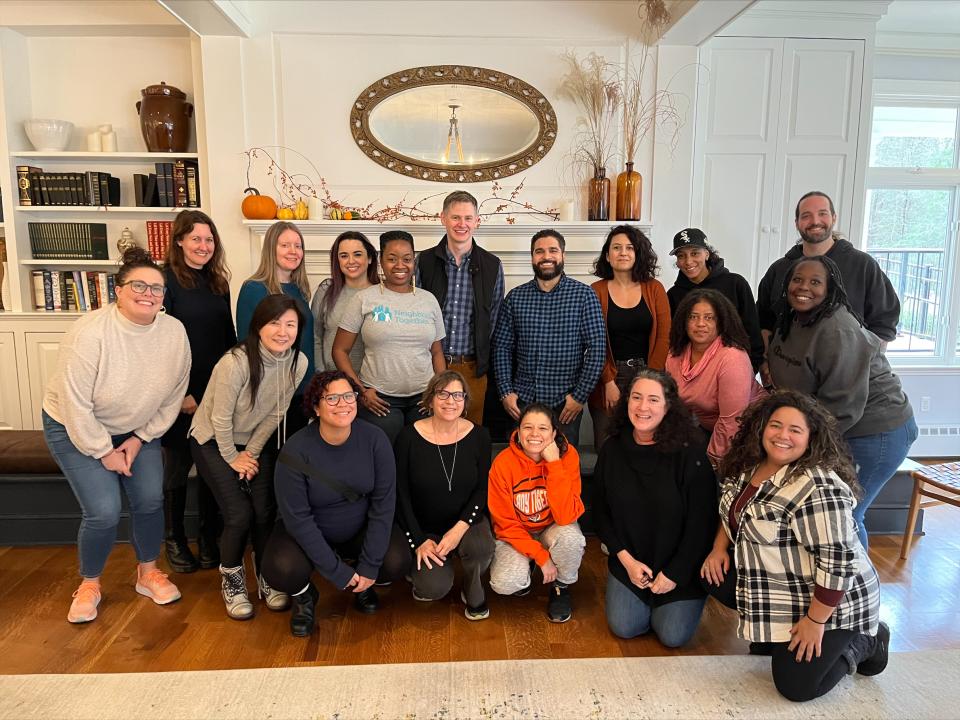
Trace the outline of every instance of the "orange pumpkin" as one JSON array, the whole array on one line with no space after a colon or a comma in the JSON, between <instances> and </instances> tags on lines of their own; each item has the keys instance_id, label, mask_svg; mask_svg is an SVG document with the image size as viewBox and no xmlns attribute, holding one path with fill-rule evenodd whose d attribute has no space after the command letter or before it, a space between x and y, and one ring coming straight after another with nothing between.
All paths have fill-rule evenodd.
<instances>
[{"instance_id":1,"label":"orange pumpkin","mask_svg":"<svg viewBox=\"0 0 960 720\"><path fill-rule=\"evenodd\" d=\"M254 193L246 196L243 200L241 208L243 216L248 219L255 220L270 220L276 218L277 206L274 200L268 196L261 195L256 188L249 187L244 190L245 194L250 192Z\"/></svg>"}]
</instances>

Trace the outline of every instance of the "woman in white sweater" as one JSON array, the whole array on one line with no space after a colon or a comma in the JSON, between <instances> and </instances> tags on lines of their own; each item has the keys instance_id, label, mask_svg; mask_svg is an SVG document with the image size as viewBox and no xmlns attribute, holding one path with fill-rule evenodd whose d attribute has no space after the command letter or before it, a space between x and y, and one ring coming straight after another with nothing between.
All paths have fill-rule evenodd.
<instances>
[{"instance_id":1,"label":"woman in white sweater","mask_svg":"<svg viewBox=\"0 0 960 720\"><path fill-rule=\"evenodd\" d=\"M67 620L75 624L95 620L101 597L100 577L116 537L121 507L121 487L128 498L132 523L131 540L138 562L136 591L161 605L180 599L180 592L156 566L163 535L163 468L160 438L177 417L189 380L190 354L186 333L179 320L160 313L165 289L163 273L142 248L127 250L116 278L116 302L77 320L67 333L59 354L57 370L45 390L42 418L46 442L76 496L83 514L77 541L82 582L74 594Z\"/></svg>"},{"instance_id":2,"label":"woman in white sweater","mask_svg":"<svg viewBox=\"0 0 960 720\"><path fill-rule=\"evenodd\" d=\"M285 437L285 414L295 391L307 371L307 357L297 350L304 330L304 318L296 301L288 295L274 294L264 298L255 307L247 336L222 357L213 370L209 384L195 415L189 432L191 452L200 474L208 484L222 512L224 527L220 540L221 590L228 616L239 621L252 618L254 610L247 594L243 557L248 534L252 542L259 590L271 610L285 610L290 597L272 589L260 576L260 566L267 540L272 530L276 512L273 478L276 455Z\"/></svg>"}]
</instances>

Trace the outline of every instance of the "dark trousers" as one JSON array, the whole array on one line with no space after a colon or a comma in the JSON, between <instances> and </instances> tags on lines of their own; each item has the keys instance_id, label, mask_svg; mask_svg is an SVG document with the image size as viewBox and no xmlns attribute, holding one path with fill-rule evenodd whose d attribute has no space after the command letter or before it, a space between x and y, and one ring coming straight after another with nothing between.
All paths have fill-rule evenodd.
<instances>
[{"instance_id":1,"label":"dark trousers","mask_svg":"<svg viewBox=\"0 0 960 720\"><path fill-rule=\"evenodd\" d=\"M376 415L362 405L358 405L358 416L383 430L387 435L392 446L404 426L412 424L425 416L420 410L421 394L403 397L391 396L378 393L379 397L391 407L385 416Z\"/></svg>"},{"instance_id":2,"label":"dark trousers","mask_svg":"<svg viewBox=\"0 0 960 720\"><path fill-rule=\"evenodd\" d=\"M286 530L282 520L276 523L265 550L262 571L264 577L269 585L278 590L292 595L301 592L309 582L314 569L313 563L298 543ZM366 533L365 525L352 538L340 543L328 543L343 561L352 564L360 555ZM381 571L378 576L378 581L391 581L396 578Z\"/></svg>"},{"instance_id":3,"label":"dark trousers","mask_svg":"<svg viewBox=\"0 0 960 720\"><path fill-rule=\"evenodd\" d=\"M222 457L214 439L202 445L191 437L190 442L191 452L199 472L210 488L222 513L224 525L220 540L221 566L229 568L240 566L249 534L255 555L255 565L260 566L276 514L276 505L273 486L275 456L268 443L259 458L259 473L249 481L249 493L242 488L236 472Z\"/></svg>"},{"instance_id":4,"label":"dark trousers","mask_svg":"<svg viewBox=\"0 0 960 720\"><path fill-rule=\"evenodd\" d=\"M186 504L188 475L194 461L187 442L163 447L164 473L163 482L166 535L182 542L186 542L186 533L184 525L184 516ZM211 543L215 543L220 532L220 514L216 500L205 481L200 477L197 486L197 492L199 523L199 535Z\"/></svg>"},{"instance_id":5,"label":"dark trousers","mask_svg":"<svg viewBox=\"0 0 960 720\"><path fill-rule=\"evenodd\" d=\"M410 576L417 597L431 600L443 599L452 589L456 577L452 560L454 555L459 558L463 568L463 592L467 605L475 608L486 600L481 578L483 573L487 571L492 561L495 544L489 520L484 518L468 529L457 548L448 557L442 566L434 565L432 569L423 564L416 570L415 550L411 548L405 533L395 524L391 538L391 542L384 560L384 571L394 577ZM434 541L440 541L440 535L427 535Z\"/></svg>"},{"instance_id":6,"label":"dark trousers","mask_svg":"<svg viewBox=\"0 0 960 720\"><path fill-rule=\"evenodd\" d=\"M796 660L796 651L787 651L788 642L768 643L766 650L761 654L770 654L772 659L771 665L774 684L780 694L793 702L802 702L814 699L827 693L847 674L855 670L848 659L851 654L851 644L859 633L850 630L834 629L825 631L822 639L820 657L814 656L810 662ZM727 607L737 609L736 595L737 573L731 556L730 568L719 587L702 580L702 585L709 594Z\"/></svg>"}]
</instances>

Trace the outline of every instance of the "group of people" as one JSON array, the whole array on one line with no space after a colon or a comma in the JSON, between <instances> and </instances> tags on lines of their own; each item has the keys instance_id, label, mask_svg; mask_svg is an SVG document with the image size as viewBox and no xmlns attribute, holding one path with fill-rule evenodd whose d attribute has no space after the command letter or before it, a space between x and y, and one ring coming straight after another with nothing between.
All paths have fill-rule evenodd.
<instances>
[{"instance_id":1,"label":"group of people","mask_svg":"<svg viewBox=\"0 0 960 720\"><path fill-rule=\"evenodd\" d=\"M585 511L578 448L583 407L589 405L598 457L590 491L591 511L608 559L605 611L611 632L625 639L652 632L670 648L686 644L696 631L708 594L738 611L752 652L772 655L773 680L782 694L797 701L821 696L849 672L874 675L885 667L889 629L878 620L879 586L867 553L864 511L904 458L918 431L907 399L883 352L895 335L900 303L876 262L833 232L837 214L825 193L807 193L796 206L800 242L765 274L756 301L747 280L729 270L701 230L688 227L673 238L678 280L665 291L650 240L635 226L611 228L593 267L598 280L589 287L564 274L565 240L557 230L540 230L531 239L532 280L506 292L502 263L473 239L480 220L476 199L460 190L446 197L440 217L446 232L438 244L417 254L411 234L396 229L381 234L378 250L361 232L343 232L330 247L330 275L311 297L301 233L293 222L277 222L266 232L258 271L240 289L234 326L223 246L213 220L198 210L179 213L163 268L137 247L126 252L117 275L117 303L78 319L68 333L42 405L45 436L83 511L78 544L81 580L67 616L70 623L94 620L101 600L100 576L116 536L122 487L131 507L131 537L138 562L136 590L162 605L180 599L179 591L157 564L162 544L172 571L219 568L221 592L228 617L243 621L256 615L243 560L250 542L257 593L271 611L291 610L291 633L311 635L319 596L314 571L338 590L352 592L356 610L372 614L380 604L374 585L409 580L415 601L445 598L455 584L454 556L461 564L461 601L469 621L489 617L484 578L498 595L526 595L537 574L548 589L547 615L552 622L567 622L586 541L577 521ZM188 472L195 464L200 480L198 553L192 553L184 526ZM493 457L489 425L499 411L513 424L505 448Z\"/></svg>"}]
</instances>

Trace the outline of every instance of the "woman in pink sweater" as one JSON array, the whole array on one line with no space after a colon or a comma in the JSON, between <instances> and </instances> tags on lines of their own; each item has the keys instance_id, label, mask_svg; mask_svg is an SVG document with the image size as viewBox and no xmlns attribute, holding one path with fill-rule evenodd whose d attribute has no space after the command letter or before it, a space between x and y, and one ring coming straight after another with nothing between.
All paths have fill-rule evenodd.
<instances>
[{"instance_id":1,"label":"woman in pink sweater","mask_svg":"<svg viewBox=\"0 0 960 720\"><path fill-rule=\"evenodd\" d=\"M678 306L671 329L669 354L666 363L666 370L677 382L680 396L704 430L710 433L707 455L715 466L726 453L739 427L739 416L751 401L764 393L756 380L749 356L749 341L743 325L732 303L718 291L703 289L689 292Z\"/></svg>"}]
</instances>

